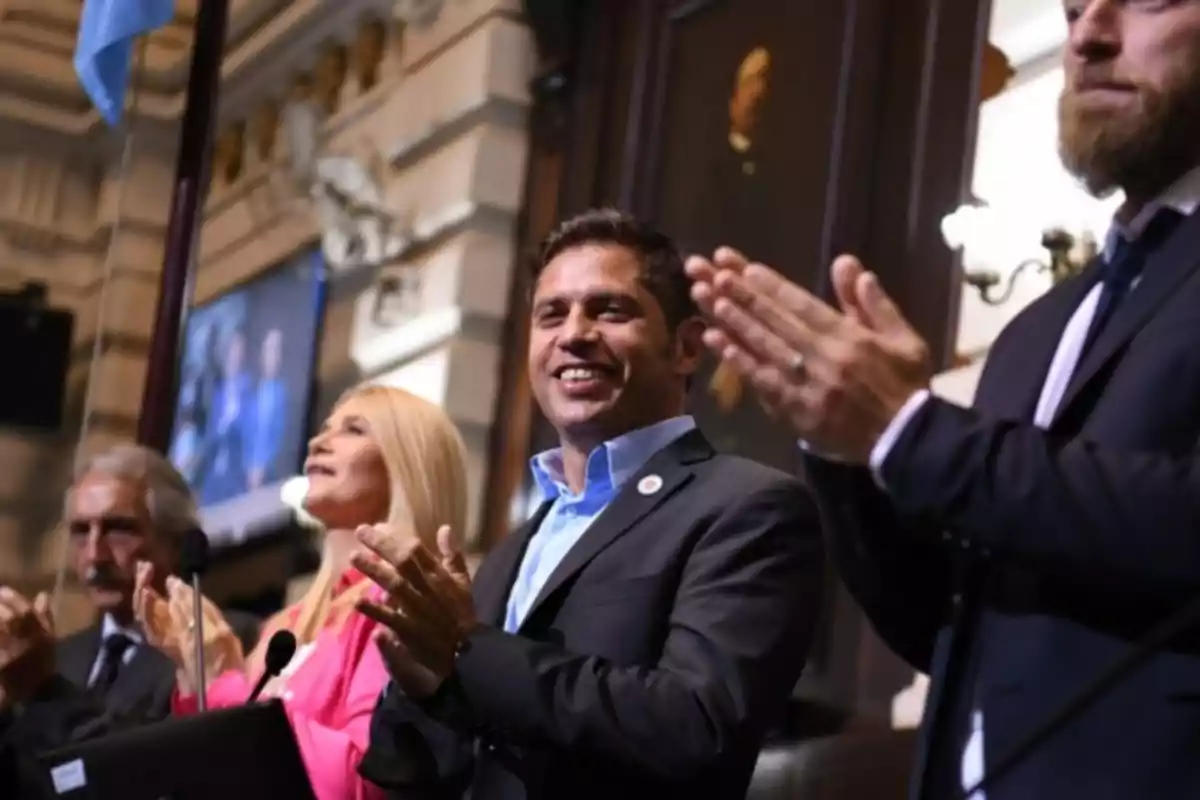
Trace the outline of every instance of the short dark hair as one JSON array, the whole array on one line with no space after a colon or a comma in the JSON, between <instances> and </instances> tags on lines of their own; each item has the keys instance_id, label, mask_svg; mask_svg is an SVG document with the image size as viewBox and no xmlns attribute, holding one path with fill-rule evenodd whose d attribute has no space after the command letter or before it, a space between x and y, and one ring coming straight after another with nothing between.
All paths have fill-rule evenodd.
<instances>
[{"instance_id":1,"label":"short dark hair","mask_svg":"<svg viewBox=\"0 0 1200 800\"><path fill-rule=\"evenodd\" d=\"M675 243L669 236L631 215L613 208L590 209L561 222L544 240L533 268L533 288L548 264L561 253L572 248L589 244L610 244L625 247L637 256L641 269L641 282L661 306L668 328L673 331L686 320L698 315L699 311L690 294L691 283L684 270L683 256Z\"/></svg>"}]
</instances>

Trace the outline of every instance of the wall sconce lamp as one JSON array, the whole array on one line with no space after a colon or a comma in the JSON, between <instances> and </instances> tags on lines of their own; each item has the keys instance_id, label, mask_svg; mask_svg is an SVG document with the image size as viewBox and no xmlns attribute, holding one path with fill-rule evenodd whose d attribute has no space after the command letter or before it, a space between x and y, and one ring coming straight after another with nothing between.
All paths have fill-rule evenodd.
<instances>
[{"instance_id":1,"label":"wall sconce lamp","mask_svg":"<svg viewBox=\"0 0 1200 800\"><path fill-rule=\"evenodd\" d=\"M1041 238L1041 246L1048 252L1048 261L1032 258L1018 264L1005 281L999 271L987 269L964 270L963 281L973 288L985 304L995 306L1001 305L1008 301L1021 275L1031 271L1037 274L1049 273L1053 283L1057 284L1079 273L1099 253L1095 237L1086 232L1078 236L1058 227L1045 230ZM941 226L944 240L951 249L984 252L990 249L989 244L999 235L991 209L982 204L966 204L942 220ZM1003 288L997 295L996 290L1003 284Z\"/></svg>"}]
</instances>

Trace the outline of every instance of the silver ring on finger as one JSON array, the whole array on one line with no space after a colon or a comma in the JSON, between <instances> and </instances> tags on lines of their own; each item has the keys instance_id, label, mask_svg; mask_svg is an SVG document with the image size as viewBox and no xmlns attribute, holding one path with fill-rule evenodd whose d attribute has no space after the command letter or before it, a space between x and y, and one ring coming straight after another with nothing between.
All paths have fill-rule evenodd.
<instances>
[{"instance_id":1,"label":"silver ring on finger","mask_svg":"<svg viewBox=\"0 0 1200 800\"><path fill-rule=\"evenodd\" d=\"M803 354L797 352L792 354L788 362L787 367L790 374L797 377L803 376L806 360Z\"/></svg>"}]
</instances>

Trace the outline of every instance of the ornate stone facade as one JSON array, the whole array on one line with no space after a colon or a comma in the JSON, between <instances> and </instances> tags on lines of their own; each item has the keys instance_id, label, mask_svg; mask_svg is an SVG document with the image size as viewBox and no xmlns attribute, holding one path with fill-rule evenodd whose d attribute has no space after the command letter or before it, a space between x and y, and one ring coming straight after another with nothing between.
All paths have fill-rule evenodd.
<instances>
[{"instance_id":1,"label":"ornate stone facade","mask_svg":"<svg viewBox=\"0 0 1200 800\"><path fill-rule=\"evenodd\" d=\"M317 414L324 413L346 387L364 379L406 387L444 405L463 429L469 448L476 509L482 496L503 328L516 252L514 233L522 201L527 142L528 87L535 65L534 43L515 0L447 0L443 2L233 0L212 179L194 287L194 301L200 304L304 248L319 246L318 223L306 198L286 177L287 139L281 131L281 110L295 97L309 97L321 106L323 148L363 159L382 159L384 205L390 213L407 215L421 243L398 265L341 270L332 279L318 363ZM51 536L72 461L89 374L91 414L85 449L132 435L141 399L174 167L174 148L189 37L181 25L150 36L125 193L118 192L120 148L63 80L54 94L23 98L19 114L0 103L0 163L7 177L0 200L0 290L31 280L47 282L51 303L76 312L76 341L69 383L71 423L61 436L37 438L0 432L0 580L30 589L50 583L61 538ZM3 57L24 47L49 11L29 11L18 25L8 8L0 19L0 84L4 81ZM112 237L112 274L104 293L103 263ZM103 342L94 368L90 365L100 329Z\"/></svg>"}]
</instances>

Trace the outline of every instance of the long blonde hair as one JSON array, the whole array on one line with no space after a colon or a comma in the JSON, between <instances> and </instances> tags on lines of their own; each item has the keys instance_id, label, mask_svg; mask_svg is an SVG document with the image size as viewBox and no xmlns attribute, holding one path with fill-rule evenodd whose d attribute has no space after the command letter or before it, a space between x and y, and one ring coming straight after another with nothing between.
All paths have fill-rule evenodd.
<instances>
[{"instance_id":1,"label":"long blonde hair","mask_svg":"<svg viewBox=\"0 0 1200 800\"><path fill-rule=\"evenodd\" d=\"M434 548L437 529L448 524L456 536L463 535L467 514L467 487L465 446L459 431L442 408L405 390L377 385L361 385L346 392L338 402L338 406L353 398L361 402L361 414L382 456L389 482L389 508L386 523L413 531L424 542ZM344 620L372 583L365 579L333 598L333 588L345 569L350 554L326 536L321 562L313 582L295 607L297 611L291 630L301 644L313 641L330 620ZM287 619L278 617L264 628L263 641ZM280 615L288 615L292 609L285 609Z\"/></svg>"}]
</instances>

